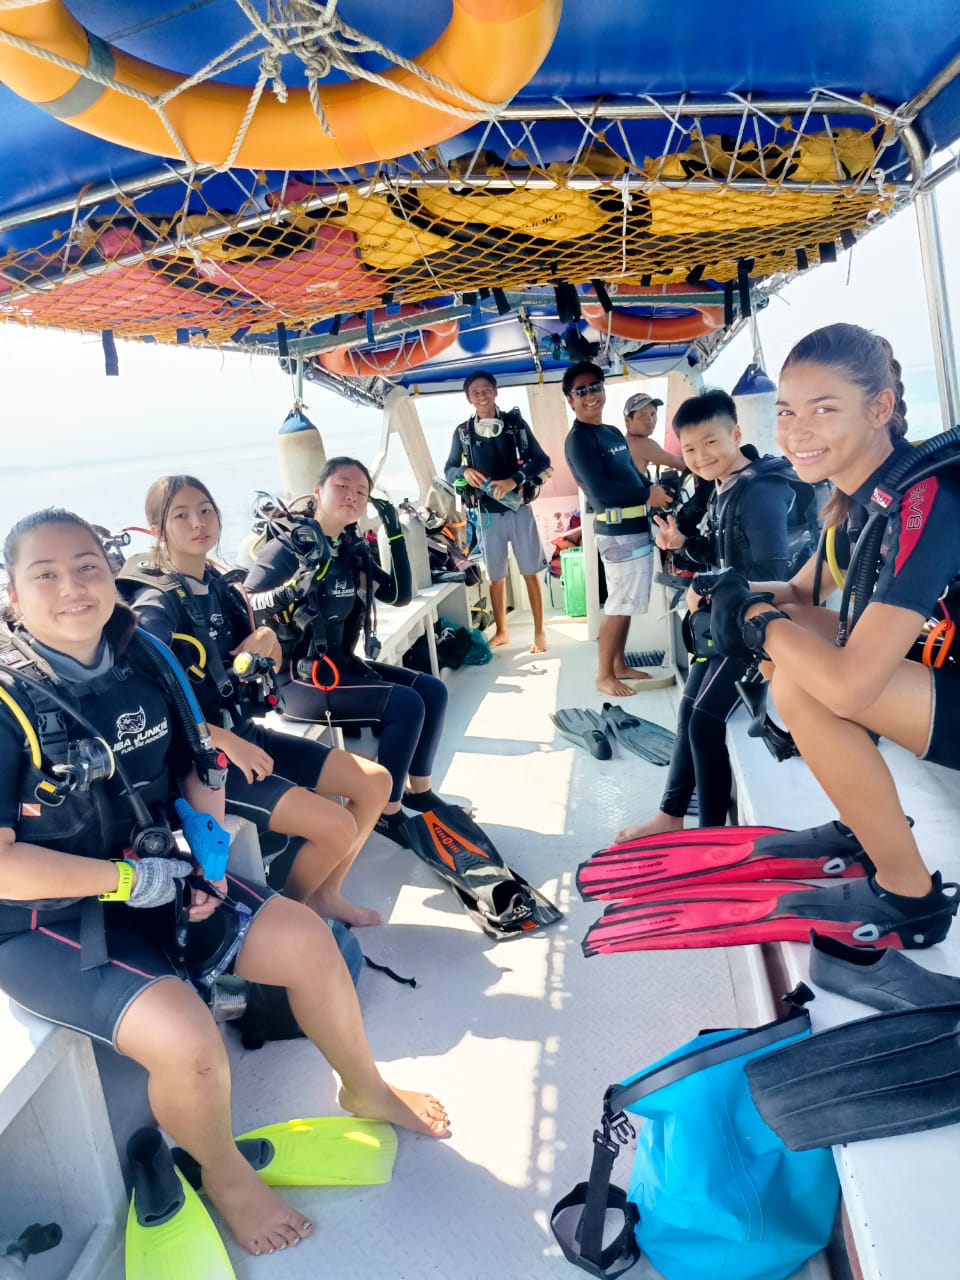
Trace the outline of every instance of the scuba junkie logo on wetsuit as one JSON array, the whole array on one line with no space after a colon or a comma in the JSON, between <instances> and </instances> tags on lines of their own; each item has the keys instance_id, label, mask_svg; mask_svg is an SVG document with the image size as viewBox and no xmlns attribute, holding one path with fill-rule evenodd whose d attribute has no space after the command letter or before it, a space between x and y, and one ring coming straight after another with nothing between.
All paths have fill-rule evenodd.
<instances>
[{"instance_id":1,"label":"scuba junkie logo on wetsuit","mask_svg":"<svg viewBox=\"0 0 960 1280\"><path fill-rule=\"evenodd\" d=\"M165 716L156 724L148 728L146 722L146 713L142 705L134 712L121 713L117 718L117 738L112 749L117 753L122 754L133 751L166 735L168 731L168 721Z\"/></svg>"}]
</instances>

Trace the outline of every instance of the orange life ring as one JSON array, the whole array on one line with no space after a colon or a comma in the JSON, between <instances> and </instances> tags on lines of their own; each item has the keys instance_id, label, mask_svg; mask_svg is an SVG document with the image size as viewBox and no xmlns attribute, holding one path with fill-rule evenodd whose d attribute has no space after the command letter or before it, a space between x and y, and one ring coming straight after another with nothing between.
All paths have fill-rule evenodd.
<instances>
[{"instance_id":1,"label":"orange life ring","mask_svg":"<svg viewBox=\"0 0 960 1280\"><path fill-rule=\"evenodd\" d=\"M465 129L464 119L382 87L363 80L321 88L320 99L333 135L324 135L304 86L289 90L289 101L282 105L269 90L262 95L234 163L252 169L328 169L393 158L448 140ZM534 75L549 51L559 23L562 0L453 0L452 20L444 32L417 60L422 68L488 102L510 100ZM15 93L89 134L153 155L176 156L175 146L161 119L149 105L12 46L0 43L0 80ZM113 80L155 97L175 87L187 77L130 56L87 31L69 12L63 0L40 0L0 12L0 29L81 65L92 65ZM194 162L221 165L229 155L250 100L250 87L210 81L192 86L166 104L167 115ZM423 81L400 67L386 73L387 80L423 92ZM437 98L464 105L438 89Z\"/></svg>"},{"instance_id":2,"label":"orange life ring","mask_svg":"<svg viewBox=\"0 0 960 1280\"><path fill-rule=\"evenodd\" d=\"M422 315L424 319L423 328L403 334L400 348L380 351L344 348L322 353L318 357L320 364L329 372L352 377L372 377L383 374L399 373L426 363L451 346L459 333L459 321L455 319L429 325L429 312L412 305L405 305L400 308L400 316ZM366 322L356 317L346 322L341 329L341 333L363 327ZM373 314L374 323L381 323L388 319L386 311L378 308Z\"/></svg>"},{"instance_id":3,"label":"orange life ring","mask_svg":"<svg viewBox=\"0 0 960 1280\"><path fill-rule=\"evenodd\" d=\"M602 307L583 305L584 318L600 332L608 332L617 337L639 341L658 342L690 341L708 334L722 327L724 322L724 306L691 308L692 314L672 317L642 316L615 307L609 314ZM691 286L684 284L665 284L656 286L629 289L631 293L664 296L671 294L690 294Z\"/></svg>"}]
</instances>

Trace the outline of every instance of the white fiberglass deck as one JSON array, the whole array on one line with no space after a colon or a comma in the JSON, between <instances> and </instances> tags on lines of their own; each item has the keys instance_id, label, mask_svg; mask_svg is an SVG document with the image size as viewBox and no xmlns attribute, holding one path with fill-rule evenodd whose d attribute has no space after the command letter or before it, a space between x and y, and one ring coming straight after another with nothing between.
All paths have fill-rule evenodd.
<instances>
[{"instance_id":1,"label":"white fiberglass deck","mask_svg":"<svg viewBox=\"0 0 960 1280\"><path fill-rule=\"evenodd\" d=\"M606 1086L676 1046L703 1027L757 1021L744 972L751 949L582 958L579 941L603 904L581 904L573 883L577 863L608 840L625 820L641 818L655 810L665 771L622 752L603 764L557 736L547 714L558 707L602 704L593 684L596 651L581 622L550 621L548 654L529 656L529 625L514 623L514 642L486 665L450 675L450 710L435 782L448 797L468 797L505 859L568 912L567 920L543 933L500 944L487 940L460 908L452 892L411 854L374 835L346 883L352 898L383 910L388 924L358 933L368 955L418 979L415 991L365 969L359 991L370 1042L386 1078L402 1086L428 1089L444 1100L454 1135L442 1143L401 1132L394 1180L382 1188L293 1190L289 1198L317 1223L315 1237L294 1250L256 1260L231 1247L238 1277L444 1277L448 1280L574 1276L548 1232L549 1209L590 1169L591 1141ZM306 1041L275 1043L248 1054L229 1033L235 1072L236 1131L295 1116L338 1114L333 1073ZM638 713L671 726L675 719L673 691L643 693L628 701ZM626 1183L631 1157L618 1159L615 1178ZM630 1275L642 1280L652 1274L643 1262Z\"/></svg>"}]
</instances>

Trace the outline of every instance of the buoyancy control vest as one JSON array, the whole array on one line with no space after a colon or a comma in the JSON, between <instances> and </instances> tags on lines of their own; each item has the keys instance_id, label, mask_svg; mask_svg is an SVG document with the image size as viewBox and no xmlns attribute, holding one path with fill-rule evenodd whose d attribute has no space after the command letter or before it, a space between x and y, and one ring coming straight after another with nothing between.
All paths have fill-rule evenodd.
<instances>
[{"instance_id":1,"label":"buoyancy control vest","mask_svg":"<svg viewBox=\"0 0 960 1280\"><path fill-rule=\"evenodd\" d=\"M210 717L218 701L226 705L235 717L249 715L263 699L255 698L252 684L240 680L225 664L220 652L223 635L231 638L248 634L254 629L254 622L245 599L226 575L210 565L206 566L204 578L214 605L208 615L182 574L155 565L148 554L129 557L117 575L117 589L125 601L135 607L138 596L145 587L161 591L173 605L177 617L172 647L190 677L200 688L200 697Z\"/></svg>"},{"instance_id":2,"label":"buoyancy control vest","mask_svg":"<svg viewBox=\"0 0 960 1280\"><path fill-rule=\"evenodd\" d=\"M815 552L820 534L816 497L813 486L801 480L785 458L768 455L759 456L751 445L743 448L751 459L747 466L737 473L737 482L726 493L712 492L707 505L705 530L713 541L718 564L722 567L732 566L739 568L751 562L750 548L744 532L741 511L745 503L749 503L751 486L762 479L779 478L793 489L793 500L787 518L787 560L786 579L791 578Z\"/></svg>"},{"instance_id":3,"label":"buoyancy control vest","mask_svg":"<svg viewBox=\"0 0 960 1280\"><path fill-rule=\"evenodd\" d=\"M133 617L120 605L105 633L118 654L109 670L83 683L63 682L22 632L0 622L0 702L24 736L24 764L21 770L20 815L16 828L18 839L59 851L105 859L127 846L144 856L156 856L160 849L154 825L164 828L171 785L165 744L171 732L169 717L173 713L204 785L215 787L224 785L226 758L213 749L206 725L172 654L147 634L133 628ZM85 707L124 686L134 673L144 678L136 695L137 710L118 716L113 743L96 730ZM117 769L117 758L130 749L155 745L146 764L147 776L137 778L134 797L130 797L122 764ZM108 785L119 772L125 785Z\"/></svg>"},{"instance_id":4,"label":"buoyancy control vest","mask_svg":"<svg viewBox=\"0 0 960 1280\"><path fill-rule=\"evenodd\" d=\"M523 478L519 487L522 501L525 506L534 501L539 494L543 481L552 473L548 465L540 474L526 475L525 466L530 464L531 442L531 431L519 409L515 407L497 415L503 426L500 436L494 438L504 441L507 465L512 465L514 474L523 473ZM474 450L474 436L471 429L476 420L475 415L458 425L457 429L461 450L461 466L482 469ZM489 505L486 493L466 489L465 499L469 505L474 502L482 508ZM493 508L503 510L503 504L492 499Z\"/></svg>"},{"instance_id":5,"label":"buoyancy control vest","mask_svg":"<svg viewBox=\"0 0 960 1280\"><path fill-rule=\"evenodd\" d=\"M362 630L365 656L375 660L380 648L376 635L376 611L375 592L377 581L393 581L397 600L410 592L410 570L404 540L391 541L392 558L389 578L376 562L370 544L350 525L339 538L335 556L317 521L308 516L289 513L271 516L264 529L267 539L245 581L257 616L268 618L280 640L285 665L292 659L312 663L333 657L344 666L355 663L354 650ZM355 601L342 617L335 605L334 596L344 601L351 594Z\"/></svg>"}]
</instances>

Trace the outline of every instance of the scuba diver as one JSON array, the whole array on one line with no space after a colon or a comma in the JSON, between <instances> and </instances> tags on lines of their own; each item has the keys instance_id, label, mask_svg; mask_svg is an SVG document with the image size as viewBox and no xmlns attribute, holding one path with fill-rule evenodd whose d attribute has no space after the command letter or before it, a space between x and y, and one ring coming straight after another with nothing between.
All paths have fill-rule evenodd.
<instances>
[{"instance_id":1,"label":"scuba diver","mask_svg":"<svg viewBox=\"0 0 960 1280\"><path fill-rule=\"evenodd\" d=\"M543 619L543 601L539 576L546 564L541 538L529 503L538 495L541 483L551 474L550 461L517 408L501 412L496 403L497 383L492 373L479 369L467 375L462 388L475 413L456 428L444 470L446 480L464 493L479 540L490 585L490 597L496 631L490 642L491 649L508 644L506 585L508 549L511 545L525 584L533 619L534 634L529 653L546 652L547 642Z\"/></svg>"},{"instance_id":2,"label":"scuba diver","mask_svg":"<svg viewBox=\"0 0 960 1280\"><path fill-rule=\"evenodd\" d=\"M900 367L887 340L852 324L834 324L807 335L791 350L780 374L777 441L803 480L832 480L836 491L824 513L825 533L818 556L789 581L747 581L736 573L696 580L711 599L712 634L718 650L747 662L761 658L777 707L800 753L870 861L868 877L820 891L818 920L863 922L849 942L895 932L904 947L928 947L945 937L958 904L937 872L929 873L898 797L896 785L872 735L881 735L920 757L952 769L960 768L955 716L960 696L960 676L950 649L954 631L950 590L960 568L957 530L960 525L960 433L954 430L910 449ZM843 581L840 612L816 607L821 596Z\"/></svg>"},{"instance_id":3,"label":"scuba diver","mask_svg":"<svg viewBox=\"0 0 960 1280\"><path fill-rule=\"evenodd\" d=\"M800 481L784 458L761 457L752 445L742 445L734 400L723 390L711 390L682 402L674 418L674 428L680 440L684 465L710 488L701 533L684 535L674 515L655 516L657 547L673 553L676 567L699 572L711 567L731 567L749 578L784 579L814 552L815 538L808 528L807 512L816 512L814 488ZM696 789L700 827L724 826L733 785L726 743L726 722L739 703L737 684L746 674L747 664L717 653L712 644L709 611L700 608L701 598L693 595L683 630L690 661L667 780L658 813L647 823L622 829L614 839L621 844L657 833L682 829L691 797Z\"/></svg>"},{"instance_id":4,"label":"scuba diver","mask_svg":"<svg viewBox=\"0 0 960 1280\"><path fill-rule=\"evenodd\" d=\"M221 514L208 488L193 476L162 476L149 489L145 502L147 522L157 541L151 555L130 557L116 579L119 591L137 612L141 626L175 651L185 669L200 681L194 687L215 745L231 761L226 784L226 812L254 821L258 828L304 839L287 876L284 892L323 915L356 926L381 924L380 913L347 901L341 890L346 874L377 821L389 793L390 777L379 765L341 750L267 729L250 718L277 702L272 678L281 657L275 633L267 626L255 627L244 597L206 558L220 540ZM344 796L346 807L324 797Z\"/></svg>"},{"instance_id":5,"label":"scuba diver","mask_svg":"<svg viewBox=\"0 0 960 1280\"><path fill-rule=\"evenodd\" d=\"M366 466L351 457L335 457L326 463L315 486L312 515L268 516L265 541L245 581L256 615L275 627L283 651L279 680L285 717L298 721L375 728L378 734L378 758L391 774L392 787L375 830L403 846L403 806L426 813L442 801L431 789L431 773L444 722L448 691L441 681L430 675L375 661L380 647L375 632L376 602L405 606L412 598L410 565L396 509L387 501L370 497L372 481ZM390 548L390 567L381 567L355 525L371 502L382 520ZM354 653L361 634L364 638L364 659Z\"/></svg>"},{"instance_id":6,"label":"scuba diver","mask_svg":"<svg viewBox=\"0 0 960 1280\"><path fill-rule=\"evenodd\" d=\"M150 1103L158 1123L201 1164L204 1189L244 1248L257 1255L296 1245L312 1231L312 1224L259 1178L234 1142L230 1106L230 1071L224 1041L200 992L215 970L286 988L295 1017L341 1078L340 1103L346 1110L439 1138L447 1133L446 1113L432 1096L392 1089L381 1077L367 1045L354 986L329 928L316 913L265 888L217 870L212 882L198 875L202 864L179 854L169 826L169 801L178 789L211 827L221 814L225 759L213 747L187 680L164 646L137 628L131 610L116 602L114 577L92 527L70 512L48 508L18 522L3 547L15 620L3 624L0 675L0 989L33 1014L84 1033L134 1059L148 1070Z\"/></svg>"}]
</instances>

